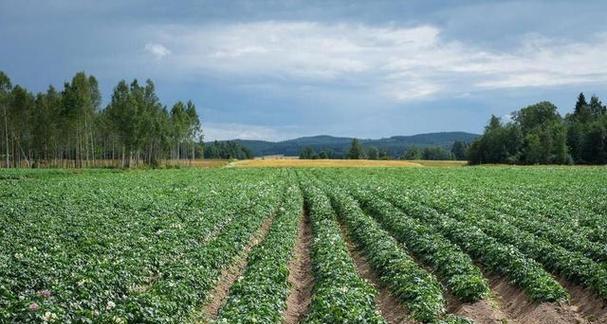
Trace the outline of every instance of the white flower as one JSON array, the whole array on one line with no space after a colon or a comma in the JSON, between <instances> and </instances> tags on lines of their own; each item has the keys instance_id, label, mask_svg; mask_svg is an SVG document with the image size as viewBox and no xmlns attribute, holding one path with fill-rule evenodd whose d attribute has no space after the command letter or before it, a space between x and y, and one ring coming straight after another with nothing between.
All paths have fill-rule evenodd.
<instances>
[{"instance_id":1,"label":"white flower","mask_svg":"<svg viewBox=\"0 0 607 324\"><path fill-rule=\"evenodd\" d=\"M49 311L45 312L43 319L44 322L48 322L53 321L57 319L57 315Z\"/></svg>"},{"instance_id":2,"label":"white flower","mask_svg":"<svg viewBox=\"0 0 607 324\"><path fill-rule=\"evenodd\" d=\"M106 306L106 310L110 310L114 308L117 305L114 302L110 301L108 301Z\"/></svg>"}]
</instances>

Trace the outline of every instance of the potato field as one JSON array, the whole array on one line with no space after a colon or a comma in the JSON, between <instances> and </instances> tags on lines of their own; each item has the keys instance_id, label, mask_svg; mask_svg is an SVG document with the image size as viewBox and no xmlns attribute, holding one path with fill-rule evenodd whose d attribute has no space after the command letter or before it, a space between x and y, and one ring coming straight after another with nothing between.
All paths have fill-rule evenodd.
<instances>
[{"instance_id":1,"label":"potato field","mask_svg":"<svg viewBox=\"0 0 607 324\"><path fill-rule=\"evenodd\" d=\"M607 323L607 170L603 167L544 167L374 168L243 168L112 171L0 170L0 323L44 322L69 323L535 323Z\"/></svg>"}]
</instances>

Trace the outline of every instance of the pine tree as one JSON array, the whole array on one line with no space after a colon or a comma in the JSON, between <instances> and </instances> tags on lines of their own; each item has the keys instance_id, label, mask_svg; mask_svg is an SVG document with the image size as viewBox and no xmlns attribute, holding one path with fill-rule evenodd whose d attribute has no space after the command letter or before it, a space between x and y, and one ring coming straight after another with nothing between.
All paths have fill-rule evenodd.
<instances>
[{"instance_id":1,"label":"pine tree","mask_svg":"<svg viewBox=\"0 0 607 324\"><path fill-rule=\"evenodd\" d=\"M593 95L588 106L589 106L589 110L594 119L598 118L603 115L605 114L605 107L599 99L598 97Z\"/></svg>"},{"instance_id":2,"label":"pine tree","mask_svg":"<svg viewBox=\"0 0 607 324\"><path fill-rule=\"evenodd\" d=\"M582 122L587 122L590 118L590 109L583 93L579 93L578 99L575 106L573 115L576 120Z\"/></svg>"},{"instance_id":3,"label":"pine tree","mask_svg":"<svg viewBox=\"0 0 607 324\"><path fill-rule=\"evenodd\" d=\"M501 124L501 120L497 117L494 115L492 115L489 121L488 125L485 129L485 131L488 131L500 128L502 126Z\"/></svg>"},{"instance_id":4,"label":"pine tree","mask_svg":"<svg viewBox=\"0 0 607 324\"><path fill-rule=\"evenodd\" d=\"M465 143L461 141L455 141L453 145L452 144L451 152L456 160L464 160L466 157L466 151L467 147L466 143Z\"/></svg>"},{"instance_id":5,"label":"pine tree","mask_svg":"<svg viewBox=\"0 0 607 324\"><path fill-rule=\"evenodd\" d=\"M379 151L376 147L372 146L367 149L367 158L370 160L377 160L379 157Z\"/></svg>"},{"instance_id":6,"label":"pine tree","mask_svg":"<svg viewBox=\"0 0 607 324\"><path fill-rule=\"evenodd\" d=\"M360 159L364 158L364 155L363 148L358 139L354 138L352 141L351 146L348 152L348 158L353 159Z\"/></svg>"}]
</instances>

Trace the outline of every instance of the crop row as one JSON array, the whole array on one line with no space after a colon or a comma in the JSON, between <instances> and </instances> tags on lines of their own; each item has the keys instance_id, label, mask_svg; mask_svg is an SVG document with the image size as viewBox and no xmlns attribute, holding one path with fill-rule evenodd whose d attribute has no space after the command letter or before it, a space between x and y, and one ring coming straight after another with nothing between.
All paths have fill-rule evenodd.
<instances>
[{"instance_id":1,"label":"crop row","mask_svg":"<svg viewBox=\"0 0 607 324\"><path fill-rule=\"evenodd\" d=\"M320 189L316 187L307 179L300 177L301 185L304 195L304 203L311 220L313 239L311 250L312 265L315 279L315 284L309 311L305 322L312 323L386 323L377 311L374 299L377 293L369 283L359 277L352 259L349 254L346 245L340 233L335 214L328 199Z\"/></svg>"},{"instance_id":2,"label":"crop row","mask_svg":"<svg viewBox=\"0 0 607 324\"><path fill-rule=\"evenodd\" d=\"M460 207L456 204L449 205L442 202L440 198L435 198L431 195L426 195L421 190L413 194L415 200L428 206L433 207L461 221L476 225L486 233L501 242L512 245L529 257L539 262L548 270L591 289L600 297L607 299L607 269L578 251L566 249L545 239L542 234L535 234L515 226L511 216L500 213L489 207L478 206L474 208L467 205Z\"/></svg>"},{"instance_id":3,"label":"crop row","mask_svg":"<svg viewBox=\"0 0 607 324\"><path fill-rule=\"evenodd\" d=\"M472 194L467 198L477 200L481 195L487 204L502 212L512 213L518 217L531 217L535 220L546 222L559 228L568 230L568 234L584 237L591 240L597 225L604 223L607 219L605 215L591 210L584 198L590 198L594 195L601 196L589 188L561 186L557 189L540 183L533 186L512 188L492 188L492 190L484 190L480 188L473 188L477 190L466 190L466 194ZM592 207L596 207L598 201L592 201Z\"/></svg>"},{"instance_id":4,"label":"crop row","mask_svg":"<svg viewBox=\"0 0 607 324\"><path fill-rule=\"evenodd\" d=\"M555 227L544 227L540 221L533 219L532 215L512 211L512 215L501 213L491 206L498 204L498 199L487 199L492 195L485 195L476 191L469 185L459 185L457 190L450 190L446 188L437 188L425 187L405 190L397 189L402 180L398 178L394 180L388 179L383 182L385 190L391 192L384 196L389 199L394 199L398 196L404 196L415 205L434 208L441 214L457 220L467 226L476 226L485 234L493 238L501 244L511 245L527 257L539 263L547 270L593 290L598 296L607 299L607 269L601 264L588 257L589 254L600 260L602 252L607 247L579 238L578 243L565 244L571 239L565 237L566 231L560 232ZM557 240L560 244L554 244ZM560 245L566 245L568 249Z\"/></svg>"},{"instance_id":5,"label":"crop row","mask_svg":"<svg viewBox=\"0 0 607 324\"><path fill-rule=\"evenodd\" d=\"M607 261L607 231L603 225L607 220L604 215L597 214L584 206L576 206L569 200L562 199L563 192L558 195L552 192L544 191L542 198L530 194L507 191L502 193L501 197L490 192L486 195L493 200L493 207L498 211L508 214L517 215L517 217L534 219L536 224L543 222L550 224L559 235L550 234L558 239L554 243L570 245L596 260ZM574 195L570 197L580 196L579 191ZM581 244L590 243L586 247ZM557 204L561 199L563 203ZM589 251L585 252L588 247ZM541 231L533 231L536 233Z\"/></svg>"},{"instance_id":6,"label":"crop row","mask_svg":"<svg viewBox=\"0 0 607 324\"><path fill-rule=\"evenodd\" d=\"M589 213L579 201L585 201L594 197L571 191L572 187L581 192L598 191L591 181L579 186L568 186L543 174L535 183L515 186L509 182L497 183L491 186L474 186L465 178L449 181L449 185L443 185L405 190L416 201L431 206L439 211L482 227L485 232L495 232L494 237L503 242L515 245L522 252L541 263L548 270L594 290L601 298L607 296L607 272L603 264L607 255L607 245L601 242L605 230L601 220L606 216ZM399 186L405 178L387 179L389 188Z\"/></svg>"},{"instance_id":7,"label":"crop row","mask_svg":"<svg viewBox=\"0 0 607 324\"><path fill-rule=\"evenodd\" d=\"M180 321L201 302L205 290L197 288L211 284L208 269L216 266L199 266L216 260L205 260L214 255L211 250L223 250L222 242L231 242L226 233L239 220L248 218L258 223L260 218L269 215L276 203L279 190L278 179L259 171L238 174L213 172L201 173L181 170L143 173L98 172L76 176L69 173L57 174L50 178L1 181L8 187L0 207L0 221L3 240L0 244L0 322L57 320L62 322L75 321L79 322L144 318L150 321Z\"/></svg>"},{"instance_id":8,"label":"crop row","mask_svg":"<svg viewBox=\"0 0 607 324\"><path fill-rule=\"evenodd\" d=\"M381 192L380 196L390 201L403 210L408 215L416 218L435 228L451 241L460 246L460 248L477 260L487 269L506 276L514 283L523 289L532 300L539 301L552 301L568 299L568 294L562 286L534 260L527 257L513 246L501 243L474 225L452 219L403 196L395 192Z\"/></svg>"},{"instance_id":9,"label":"crop row","mask_svg":"<svg viewBox=\"0 0 607 324\"><path fill-rule=\"evenodd\" d=\"M517 187L508 186L497 190L482 190L483 195L496 201L503 201L503 203L494 205L498 207L513 207L523 211L535 213L534 218L549 219L557 223L565 224L574 229L578 229L589 234L599 226L607 221L606 206L603 197L605 193L605 187L598 185L604 177L600 168L596 172L579 174L572 174L569 169L566 183L561 182L560 179L552 179L544 176L540 179L535 179L534 183L530 185Z\"/></svg>"},{"instance_id":10,"label":"crop row","mask_svg":"<svg viewBox=\"0 0 607 324\"><path fill-rule=\"evenodd\" d=\"M251 195L250 199L239 206L239 215L234 222L225 227L221 233L201 248L193 249L188 249L185 253L169 255L170 259L160 267L162 275L147 288L133 291L117 304L115 308L102 315L102 319L123 320L130 322L178 322L191 317L196 308L205 300L218 279L223 269L231 264L249 242L253 234L260 226L264 219L271 217L279 203L280 195L280 186L262 182L247 189L247 193ZM178 240L180 236L175 236L173 240Z\"/></svg>"},{"instance_id":11,"label":"crop row","mask_svg":"<svg viewBox=\"0 0 607 324\"><path fill-rule=\"evenodd\" d=\"M452 242L458 245L462 250L481 263L487 270L507 276L514 283L523 289L531 299L538 301L554 301L568 298L568 293L539 263L525 255L512 245L502 243L484 232L474 224L456 220L424 205L416 194L417 192L426 189L422 187L403 191L395 181L382 177L378 179L360 179L356 173L345 174L338 178L332 177L333 181L339 181L347 187L354 188L365 188L364 180L368 189L370 195L389 202L403 211L405 215L417 219Z\"/></svg>"},{"instance_id":12,"label":"crop row","mask_svg":"<svg viewBox=\"0 0 607 324\"><path fill-rule=\"evenodd\" d=\"M454 172L429 172L431 176L439 175L444 180L433 182L431 189L434 199L445 199L450 201L447 206L451 203L491 207L503 213L516 217L519 224L525 224L525 229L567 249L579 251L596 260L604 261L607 241L607 232L603 225L607 220L604 198L605 190L600 184L606 179L604 169L598 168L576 169L572 168L564 169L514 169L475 168L467 170L453 170ZM394 185L413 182L413 186L418 185L424 192L431 188L426 184L418 183L419 179L429 178L427 173L418 178L405 174L383 177ZM470 180L472 175L475 181Z\"/></svg>"},{"instance_id":13,"label":"crop row","mask_svg":"<svg viewBox=\"0 0 607 324\"><path fill-rule=\"evenodd\" d=\"M364 191L355 187L351 191L354 196L365 209L378 220L378 222L398 240L404 244L416 257L430 267L456 297L465 302L473 302L488 296L490 291L488 284L481 272L473 263L469 256L432 228L405 214L391 204L374 196L368 191Z\"/></svg>"},{"instance_id":14,"label":"crop row","mask_svg":"<svg viewBox=\"0 0 607 324\"><path fill-rule=\"evenodd\" d=\"M578 252L566 250L565 248L551 243L526 231L521 230L510 224L502 218L496 217L491 217L487 219L482 218L479 214L469 212L465 212L467 217L474 217L473 221L488 234L503 242L516 246L521 252L543 264L545 268L591 289L601 297L607 300L607 269L598 263ZM463 217L464 210L452 210L451 213L455 217ZM489 215L492 213L488 210L481 210L482 215Z\"/></svg>"},{"instance_id":15,"label":"crop row","mask_svg":"<svg viewBox=\"0 0 607 324\"><path fill-rule=\"evenodd\" d=\"M297 234L298 225L301 220L303 202L300 189L297 185L290 185L287 189L281 206L264 241L253 249L247 260L247 266L242 278L231 287L228 301L220 311L217 322L222 323L279 323L286 306L286 299L290 289L288 279L289 274L288 263L292 257Z\"/></svg>"},{"instance_id":16,"label":"crop row","mask_svg":"<svg viewBox=\"0 0 607 324\"><path fill-rule=\"evenodd\" d=\"M76 177L54 178L52 182L39 180L18 182L10 191L12 197L4 200L2 206L3 240L3 257L11 258L0 266L0 280L5 291L2 295L0 313L4 319L25 320L40 319L44 316L65 319L76 319L93 317L104 309L107 303L113 304L117 297L125 294L129 288L154 277L156 262L143 264L132 258L137 252L140 259L154 258L148 247L163 239L168 233L156 233L155 228L165 228L167 224L175 222L173 214L160 218L162 208L146 197L139 194L143 189L162 202L164 197L146 183L108 173L96 174L95 182L91 177ZM207 189L212 184L204 181L199 187ZM178 211L183 207L178 199L174 205ZM126 179L133 180L129 187L125 186ZM112 181L115 187L106 186L106 181ZM147 220L140 213L153 216ZM154 235L145 235L148 230ZM155 179L145 179L152 183ZM97 283L91 284L93 278Z\"/></svg>"},{"instance_id":17,"label":"crop row","mask_svg":"<svg viewBox=\"0 0 607 324\"><path fill-rule=\"evenodd\" d=\"M493 197L491 194L482 194L482 200L478 196L465 191L454 194L448 195L438 195L426 196L425 199L441 211L448 212L456 208L467 209L471 206L476 206L474 211L483 211L483 218L508 223L523 231L529 232L541 239L545 240L573 252L578 252L588 257L597 261L603 261L607 260L607 247L603 244L597 244L589 240L581 227L573 228L565 228L562 223L556 222L550 218L541 216L541 213L532 213L528 210L506 204L501 204L502 198Z\"/></svg>"},{"instance_id":18,"label":"crop row","mask_svg":"<svg viewBox=\"0 0 607 324\"><path fill-rule=\"evenodd\" d=\"M381 283L390 289L393 295L403 302L406 306L410 316L419 322L435 322L444 317L445 305L440 284L435 277L422 268L408 255L406 250L399 245L397 241L386 232L370 217L365 214L351 197L338 189L333 188L328 192L339 216L347 226L348 232L356 244L363 252L372 269L376 272ZM446 319L451 322L455 322L459 319L454 317Z\"/></svg>"}]
</instances>

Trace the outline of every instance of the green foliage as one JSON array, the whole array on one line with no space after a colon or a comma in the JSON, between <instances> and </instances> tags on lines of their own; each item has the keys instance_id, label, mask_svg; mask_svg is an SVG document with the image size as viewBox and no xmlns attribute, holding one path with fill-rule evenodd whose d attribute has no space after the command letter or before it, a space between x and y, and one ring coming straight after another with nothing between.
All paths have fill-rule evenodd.
<instances>
[{"instance_id":1,"label":"green foliage","mask_svg":"<svg viewBox=\"0 0 607 324\"><path fill-rule=\"evenodd\" d=\"M334 159L335 157L335 153L330 149L322 149L318 154L318 158L321 159Z\"/></svg>"},{"instance_id":2,"label":"green foliage","mask_svg":"<svg viewBox=\"0 0 607 324\"><path fill-rule=\"evenodd\" d=\"M602 298L607 299L607 269L587 257L583 253L566 249L545 239L553 237L562 242L567 242L565 238L559 238L562 234L553 231L535 235L520 228L525 228L524 221L518 221L519 227L513 225L508 219L496 213L492 215L491 211L484 210L478 214L471 210L458 212L450 208L451 214L460 219L472 219L467 222L476 224L481 230L504 243L513 245L526 255L543 264L545 268L583 285L593 290ZM585 250L598 252L601 259L605 257L605 252L600 249L592 249L581 244L577 246ZM537 226L532 229L540 233L541 227ZM585 244L593 244L587 240Z\"/></svg>"},{"instance_id":3,"label":"green foliage","mask_svg":"<svg viewBox=\"0 0 607 324\"><path fill-rule=\"evenodd\" d=\"M291 185L287 189L281 206L271 226L269 233L264 241L253 249L247 261L247 267L243 276L230 289L229 299L220 311L217 321L219 323L279 323L282 318L282 313L286 307L286 300L290 289L288 279L289 274L288 263L291 259L297 234L298 225L301 220L303 202L300 190L296 185Z\"/></svg>"},{"instance_id":4,"label":"green foliage","mask_svg":"<svg viewBox=\"0 0 607 324\"><path fill-rule=\"evenodd\" d=\"M347 158L352 159L362 159L366 157L365 154L364 149L358 139L354 138L352 140L350 148L349 147Z\"/></svg>"},{"instance_id":5,"label":"green foliage","mask_svg":"<svg viewBox=\"0 0 607 324\"><path fill-rule=\"evenodd\" d=\"M273 155L298 156L304 147L311 146L321 157L323 150L331 159L335 158L340 159L348 157L348 151L351 146L352 138L327 136L326 134L318 136L304 137L282 141L275 142L256 140L237 140L243 145L249 148L256 156ZM412 146L424 147L431 146L440 146L446 148L450 148L455 141L460 141L469 143L476 139L479 135L463 132L441 132L437 133L418 134L409 136L394 136L386 138L376 139L363 139L359 142L365 147L376 146L380 152L380 159L392 159L399 158L402 153Z\"/></svg>"},{"instance_id":6,"label":"green foliage","mask_svg":"<svg viewBox=\"0 0 607 324\"><path fill-rule=\"evenodd\" d=\"M410 315L420 321L460 323L467 320L444 313L443 288L461 300L471 302L487 297L487 283L480 271L499 276L522 289L536 302L565 301L569 294L554 278L562 278L585 288L607 301L606 202L602 197L607 176L603 167L551 167L484 167L464 168L322 169L295 171L280 169L160 170L138 171L102 170L1 170L0 179L0 322L106 322L181 323L199 319L199 311L225 269L235 262L265 219L275 216L266 239L250 252L243 277L230 288L230 295L219 315L219 322L281 322L290 288L287 279L303 203L309 214L313 236L311 256L315 283L307 323L352 322L383 323L374 303L377 291L359 276L339 227L338 219L364 256L381 283L408 307ZM33 99L52 108L53 89Z\"/></svg>"},{"instance_id":7,"label":"green foliage","mask_svg":"<svg viewBox=\"0 0 607 324\"><path fill-rule=\"evenodd\" d=\"M194 158L201 155L200 145L196 141L201 140L202 132L199 119L193 102L175 104L170 114L155 94L155 87L151 79L141 86L136 79L129 84L122 79L114 89L110 103L105 109L101 109L101 95L96 78L79 71L70 81L65 83L62 91L57 91L51 86L46 93L32 94L20 85L13 87L4 73L0 72L0 104L2 121L0 128L3 139L0 143L5 166L19 167L24 166L45 166L53 163L64 166L87 167L96 160L122 160L122 166L130 166L133 162L157 166L160 159L172 159Z\"/></svg>"},{"instance_id":8,"label":"green foliage","mask_svg":"<svg viewBox=\"0 0 607 324\"><path fill-rule=\"evenodd\" d=\"M315 152L314 148L310 146L307 146L303 148L300 153L299 156L300 159L315 159L319 158L318 154Z\"/></svg>"},{"instance_id":9,"label":"green foliage","mask_svg":"<svg viewBox=\"0 0 607 324\"><path fill-rule=\"evenodd\" d=\"M464 142L460 141L455 141L453 145L452 144L451 152L455 160L465 160L466 158L466 151L468 147L468 144Z\"/></svg>"},{"instance_id":10,"label":"green foliage","mask_svg":"<svg viewBox=\"0 0 607 324\"><path fill-rule=\"evenodd\" d=\"M378 275L380 281L390 289L393 294L405 304L412 318L422 322L433 322L440 318L445 311L445 302L443 298L440 284L435 277L417 265L415 261L399 245L397 241L386 232L371 218L363 213L354 200L342 191L331 188L329 193L338 215L348 227L348 231L356 243L362 250L371 266Z\"/></svg>"},{"instance_id":11,"label":"green foliage","mask_svg":"<svg viewBox=\"0 0 607 324\"><path fill-rule=\"evenodd\" d=\"M513 113L513 121L504 124L494 115L491 119L482 136L469 146L467 153L468 161L472 164L490 163L533 164L569 164L574 163L601 164L607 164L607 107L594 95L587 104L584 94L580 93L573 112L562 119L554 105L548 102L542 102L527 107Z\"/></svg>"},{"instance_id":12,"label":"green foliage","mask_svg":"<svg viewBox=\"0 0 607 324\"><path fill-rule=\"evenodd\" d=\"M488 235L475 225L457 221L439 214L433 210L408 200L395 198L397 196L391 196L391 200L410 215L424 221L429 225L433 226L450 240L458 245L473 257L480 261L483 265L491 270L506 276L514 283L521 287L531 299L538 301L554 301L568 298L568 294L537 262L527 257L511 245L503 244Z\"/></svg>"},{"instance_id":13,"label":"green foliage","mask_svg":"<svg viewBox=\"0 0 607 324\"><path fill-rule=\"evenodd\" d=\"M235 141L215 141L212 143L206 144L204 152L204 157L212 159L238 159L240 160L253 158L253 154L251 152L248 148L241 145Z\"/></svg>"},{"instance_id":14,"label":"green foliage","mask_svg":"<svg viewBox=\"0 0 607 324\"><path fill-rule=\"evenodd\" d=\"M368 159L371 160L377 160L379 159L379 155L380 153L377 147L371 146L372 147L368 147L367 150L366 154Z\"/></svg>"},{"instance_id":15,"label":"green foliage","mask_svg":"<svg viewBox=\"0 0 607 324\"><path fill-rule=\"evenodd\" d=\"M414 146L410 146L400 157L400 159L405 160L453 160L454 156L451 152L444 148L439 146L432 146L421 148Z\"/></svg>"},{"instance_id":16,"label":"green foliage","mask_svg":"<svg viewBox=\"0 0 607 324\"><path fill-rule=\"evenodd\" d=\"M489 292L488 284L480 271L473 263L469 256L431 228L408 216L384 200L377 198L371 192L355 189L351 189L354 195L364 208L377 218L380 224L385 228L398 240L403 243L416 257L434 270L437 275L453 293L456 297L465 302L473 302L488 296Z\"/></svg>"},{"instance_id":17,"label":"green foliage","mask_svg":"<svg viewBox=\"0 0 607 324\"><path fill-rule=\"evenodd\" d=\"M555 105L546 101L544 101L539 103L526 107L518 111L513 114L513 119L517 125L521 128L521 131L525 134L535 129L540 128L547 124L562 121Z\"/></svg>"},{"instance_id":18,"label":"green foliage","mask_svg":"<svg viewBox=\"0 0 607 324\"><path fill-rule=\"evenodd\" d=\"M301 185L304 195L305 206L309 213L311 219L313 236L312 251L312 259L315 283L310 309L305 321L309 323L381 323L385 322L376 310L374 299L377 292L371 285L359 277L340 232L329 200L317 186L300 176Z\"/></svg>"},{"instance_id":19,"label":"green foliage","mask_svg":"<svg viewBox=\"0 0 607 324\"><path fill-rule=\"evenodd\" d=\"M548 271L592 290L599 296L605 298L607 274L602 264L607 256L604 246L606 239L601 223L605 221L601 211L603 205L592 207L598 202L593 198L599 193L597 184L604 180L600 169L522 169L518 171L492 168L473 171L476 177L482 175L491 180L483 185L470 185L470 181L462 177L450 177L448 187L416 188L415 182L411 177L396 179L394 183L405 181L414 189L403 191L386 190L384 197L393 201L403 208L411 208L410 215L417 213L418 217L428 217L428 224L440 223L446 236L457 243L482 241L481 237L473 237L466 233L456 236L455 227L471 232L468 228L474 227L493 238L498 243L512 246L526 257L539 263ZM487 257L490 253L467 251L472 255ZM445 226L448 218L456 222L452 229ZM388 188L393 187L392 182L386 182L384 178L381 185ZM579 205L578 201L585 201L586 206ZM395 199L396 195L407 197ZM580 179L572 184L571 179ZM515 178L517 185L511 184ZM508 178L499 175L509 174Z\"/></svg>"},{"instance_id":20,"label":"green foliage","mask_svg":"<svg viewBox=\"0 0 607 324\"><path fill-rule=\"evenodd\" d=\"M453 156L450 151L449 151L444 148L437 146L433 146L435 147L427 147L423 149L422 155L422 159L425 160L453 160Z\"/></svg>"},{"instance_id":21,"label":"green foliage","mask_svg":"<svg viewBox=\"0 0 607 324\"><path fill-rule=\"evenodd\" d=\"M3 239L0 246L0 322L41 322L46 313L60 322L184 322L208 295L221 272L240 253L262 221L275 210L282 192L280 173L258 170L247 172L166 170L157 172L88 172L81 175L65 172L50 175L46 172L12 173L23 178L0 181L2 200L0 207L0 224L3 230Z\"/></svg>"},{"instance_id":22,"label":"green foliage","mask_svg":"<svg viewBox=\"0 0 607 324\"><path fill-rule=\"evenodd\" d=\"M400 159L409 160L421 160L423 157L423 150L416 146L411 146L401 155Z\"/></svg>"},{"instance_id":23,"label":"green foliage","mask_svg":"<svg viewBox=\"0 0 607 324\"><path fill-rule=\"evenodd\" d=\"M455 189L475 188L494 190L496 185L502 182L512 186L512 179L496 179L495 175L482 169L463 169L450 171L427 170L368 172L369 171L345 170L317 171L321 177L329 177L336 187L354 188L367 187L374 189L369 193L374 197L380 198L390 202L403 211L408 217L413 218L432 232L439 234L458 246L461 250L469 255L486 270L503 275L520 287L535 301L554 301L568 298L567 291L534 259L536 256L527 255L512 245L500 241L484 231L483 223L476 217L464 218L465 214L454 214L458 209L458 204L442 204L445 196L452 196ZM445 206L446 210L442 213L431 207ZM477 191L475 196L482 201L483 194ZM549 181L565 181L562 174L561 177ZM527 175L526 179L534 181L538 178ZM478 206L482 202L470 203L470 207ZM383 219L378 217L384 225L389 223ZM502 223L497 222L498 228L503 227ZM414 244L409 248L415 253ZM509 175L517 175L512 171L508 171ZM475 183L471 187L471 179L475 179ZM483 182L479 183L479 176ZM484 183L489 179L490 183Z\"/></svg>"},{"instance_id":24,"label":"green foliage","mask_svg":"<svg viewBox=\"0 0 607 324\"><path fill-rule=\"evenodd\" d=\"M605 115L607 112L607 106L603 105L603 104L598 97L593 95L591 98L589 105L589 110L593 117L599 117Z\"/></svg>"},{"instance_id":25,"label":"green foliage","mask_svg":"<svg viewBox=\"0 0 607 324\"><path fill-rule=\"evenodd\" d=\"M581 154L582 160L592 163L603 164L607 163L607 123L594 123L589 126L587 131L584 135L583 141L581 147Z\"/></svg>"}]
</instances>

